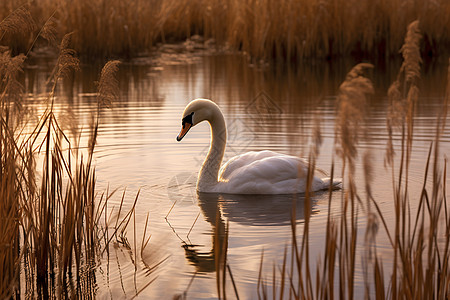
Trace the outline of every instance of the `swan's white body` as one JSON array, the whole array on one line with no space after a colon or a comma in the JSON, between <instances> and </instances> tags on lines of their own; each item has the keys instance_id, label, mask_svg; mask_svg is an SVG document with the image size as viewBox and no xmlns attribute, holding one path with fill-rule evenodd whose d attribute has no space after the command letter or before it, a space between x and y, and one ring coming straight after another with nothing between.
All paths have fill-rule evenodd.
<instances>
[{"instance_id":1,"label":"swan's white body","mask_svg":"<svg viewBox=\"0 0 450 300\"><path fill-rule=\"evenodd\" d=\"M281 194L304 193L306 189L306 177L308 166L306 161L294 156L286 155L270 151L250 152L233 157L220 168L225 151L227 134L224 117L220 109L214 102L204 99L196 99L187 105L183 114L183 128L176 140L181 140L191 127L203 121L208 121L211 127L211 146L199 174L197 184L197 191L202 192L236 194ZM312 179L311 192L330 188L330 184L334 187L338 187L341 182L337 181L330 182L330 178L320 178L316 176Z\"/></svg>"}]
</instances>

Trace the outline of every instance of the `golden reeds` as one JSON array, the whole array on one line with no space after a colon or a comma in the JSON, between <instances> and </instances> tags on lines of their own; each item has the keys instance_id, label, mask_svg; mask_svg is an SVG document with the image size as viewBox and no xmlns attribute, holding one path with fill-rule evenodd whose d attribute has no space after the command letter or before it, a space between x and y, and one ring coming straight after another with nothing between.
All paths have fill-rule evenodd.
<instances>
[{"instance_id":1,"label":"golden reeds","mask_svg":"<svg viewBox=\"0 0 450 300\"><path fill-rule=\"evenodd\" d=\"M0 186L0 196L2 200L0 204L0 266L2 271L2 275L0 279L0 297L5 298L12 296L13 291L18 288L18 279L20 271L16 266L19 261L20 250L19 241L19 233L20 229L18 220L20 219L20 208L18 199L24 195L19 186L20 176L16 170L20 167L20 171L24 167L17 164L19 154L15 146L11 131L2 115L0 127L0 165L1 169Z\"/></svg>"},{"instance_id":2,"label":"golden reeds","mask_svg":"<svg viewBox=\"0 0 450 300\"><path fill-rule=\"evenodd\" d=\"M290 298L299 299L315 299L354 298L355 269L359 263L363 272L364 288L363 292L364 298L369 299L374 296L378 299L408 299L416 297L422 299L447 299L450 294L450 272L449 268L450 246L450 225L446 195L447 161L440 156L439 145L440 138L445 129L449 100L450 82L445 97L442 111L436 123L436 138L430 149L425 170L422 192L418 199L418 206L415 210L410 205L408 166L413 149L414 127L413 117L420 75L420 64L419 45L421 36L418 21L409 24L405 44L401 49L404 59L398 78L389 90L391 105L388 116L387 129L392 140L394 131L400 131L400 144L396 145L390 140L386 153L386 167L391 169L392 177L395 218L395 228L388 227L371 189L372 176L371 155L368 151L363 156L363 163L366 186L365 190L367 201L362 202L353 180L354 173L350 167L345 181L340 214L333 217L329 208L326 230L325 247L323 254L319 256L315 272L309 268L308 249L308 234L309 219L305 217L304 231L299 245L294 217L292 221L292 265L287 267L285 261L279 269L281 277L288 276L290 282L289 291ZM361 123L366 104L364 103L365 95L372 91L372 83L366 78L358 75L364 65L357 65L349 74L340 89L339 100L339 113L336 122L336 140L339 157L343 160L345 166L352 165L357 153L356 144L359 138L357 131L362 131ZM376 237L380 229L380 223L389 240L393 255L392 260L380 257L377 252ZM362 252L357 252L358 224L361 217L365 220L366 230ZM267 298L268 292L263 280L258 279L258 294L263 299ZM284 284L277 284L273 274L273 291L274 299L282 299L283 293L277 294L277 287L284 291ZM383 263L387 260L392 264L392 268L387 275ZM398 160L400 165L393 165ZM360 211L366 212L362 217ZM399 160L394 158L400 154ZM321 268L319 261L324 264Z\"/></svg>"},{"instance_id":3,"label":"golden reeds","mask_svg":"<svg viewBox=\"0 0 450 300\"><path fill-rule=\"evenodd\" d=\"M364 56L389 57L395 55L403 43L403 39L407 25L414 20L420 20L425 38L422 51L430 56L447 53L450 42L450 35L447 29L450 25L450 4L444 0L430 1L426 0L412 1L353 0L347 1L343 0L257 1L252 0L238 1L200 0L140 1L96 0L62 1L50 0L29 3L32 17L40 24L56 11L57 25L60 32L74 32L74 49L84 57L102 59L109 56L134 57L151 51L152 47L159 43L183 41L195 34L203 35L205 40L214 39L218 45L245 52L257 61L261 59L291 62L298 62L305 58L329 58L352 55L360 57ZM2 17L6 20L0 28L4 28L3 32L20 25L27 26L20 32L29 32L35 30L25 9L18 10L5 19L7 14L17 8L16 1L8 0L3 3ZM27 22L10 22L19 19ZM24 49L29 48L30 40Z\"/></svg>"},{"instance_id":4,"label":"golden reeds","mask_svg":"<svg viewBox=\"0 0 450 300\"><path fill-rule=\"evenodd\" d=\"M119 93L118 81L115 76L118 69L118 65L119 65L121 61L116 60L110 61L106 63L101 72L100 79L98 86L99 93L98 94L98 99L99 107L110 107L113 102L117 100Z\"/></svg>"},{"instance_id":5,"label":"golden reeds","mask_svg":"<svg viewBox=\"0 0 450 300\"><path fill-rule=\"evenodd\" d=\"M47 99L49 105L30 134L25 135L20 120L22 111L14 108L21 105L23 100L23 88L17 77L22 70L22 65L27 56L21 54L13 57L8 49L4 49L0 54L1 65L0 70L0 95L1 99L0 114L0 197L0 265L2 272L0 279L0 298L21 297L21 285L26 285L25 293L27 298L63 298L79 295L95 295L95 266L104 249L109 247L110 239L103 239L105 230L102 225L102 215L107 220L106 204L112 194L102 194L99 199L96 187L95 169L92 162L99 121L91 123L90 138L86 157L76 148L72 148L70 140L62 130L57 117L54 113L53 105L60 80L78 69L79 63L75 52L70 46L70 35L66 35L62 40L58 59L51 80L52 84ZM107 63L100 79L98 99L112 101L117 97L117 81L114 77L118 62ZM118 214L116 222L116 229L110 238L118 237L118 228L123 239L132 214L130 211L120 223ZM22 16L22 8L17 12L8 18ZM42 162L42 169L36 167L36 159ZM22 267L24 272L20 277Z\"/></svg>"},{"instance_id":6,"label":"golden reeds","mask_svg":"<svg viewBox=\"0 0 450 300\"><path fill-rule=\"evenodd\" d=\"M37 27L28 7L28 4L23 4L15 9L11 10L7 16L3 16L2 20L0 23L0 41L5 42L3 41L8 40L7 44L11 49L19 48L28 42L28 40L37 28Z\"/></svg>"},{"instance_id":7,"label":"golden reeds","mask_svg":"<svg viewBox=\"0 0 450 300\"><path fill-rule=\"evenodd\" d=\"M348 184L344 184L346 191L342 193L342 202L340 216L332 217L331 212L332 186L329 190L329 207L327 220L324 252L322 257L323 267L318 263L314 268L310 264L309 237L310 215L312 196L309 191L315 170L315 161L319 145L312 145L309 161L308 170L305 175L307 179L307 186L304 198L305 221L299 239L295 215L297 202L293 201L291 224L292 236L292 250L291 265L287 264L287 254L285 250L282 265L279 269L281 282L277 285L275 269L272 276L272 293L274 299L284 299L286 294L295 299L332 299L336 296L352 299L354 295L354 288L357 253L356 252L358 215L361 203L354 183L355 161L357 157L357 146L360 136L367 95L373 92L372 82L364 74L365 69L374 67L369 64L359 64L351 70L340 87L338 99L338 116L336 122L336 146L338 155L349 168L347 172L344 166L342 176L348 174ZM262 273L262 257L258 284L258 294L262 299L266 299L268 294ZM316 127L314 141L320 144L320 132ZM334 176L334 162L331 171L331 182ZM336 280L339 280L337 295L335 288Z\"/></svg>"},{"instance_id":8,"label":"golden reeds","mask_svg":"<svg viewBox=\"0 0 450 300\"><path fill-rule=\"evenodd\" d=\"M357 155L357 148L359 139L364 136L363 123L366 107L366 97L374 92L372 82L364 74L366 69L373 68L372 64L362 63L355 66L347 75L345 80L339 88L338 103L338 115L335 128L336 128L337 151L338 155L342 158L343 162L348 164L351 172L354 172L354 161Z\"/></svg>"},{"instance_id":9,"label":"golden reeds","mask_svg":"<svg viewBox=\"0 0 450 300\"><path fill-rule=\"evenodd\" d=\"M446 194L447 160L441 157L439 149L440 139L445 129L450 96L450 66L447 80L448 86L443 106L436 125L436 137L430 149L426 164L421 195L408 194L409 176L409 163L413 151L415 102L417 101L421 62L420 45L422 36L418 21L414 21L408 27L401 53L404 60L397 78L389 89L388 94L391 106L388 110L387 125L389 140L386 156L386 170L392 174L395 225L389 228L372 190L373 176L371 152L366 150L361 157L365 184L364 192L358 191L354 181L356 160L360 154L358 144L364 136L364 117L368 104L366 99L373 91L372 81L364 76L364 70L374 67L369 64L359 64L350 71L339 89L338 102L338 114L336 120L336 146L338 157L343 161L345 182L341 200L341 209L337 215L331 213L332 190L330 191L324 251L318 257L315 269L310 264L309 239L310 218L306 213L302 231L297 230L296 219L292 217L291 263L287 262L288 256L285 250L282 264L268 274L263 273L263 251L256 288L259 299L267 299L271 293L274 299L314 299L355 298L356 270L361 270L363 283L362 295L366 299L410 299L414 297L425 299L447 299L450 294L450 224ZM216 279L219 298L225 298L225 273L220 257L216 257ZM387 244L392 251L392 257L381 256L377 251L376 239L381 230L387 237ZM309 158L310 164L306 175L310 184L310 177L314 170L314 161L317 150L313 144ZM309 211L310 195L305 193L305 212ZM365 233L362 240L359 232L361 223L365 223ZM320 134L316 133L316 143L320 144ZM394 142L394 133L400 137L399 142ZM410 202L410 197L416 197L418 201ZM334 162L330 176L334 177ZM365 192L366 202L360 200ZM392 267L386 271L386 262ZM418 207L412 207L411 203L418 203ZM295 217L295 201L292 212Z\"/></svg>"}]
</instances>

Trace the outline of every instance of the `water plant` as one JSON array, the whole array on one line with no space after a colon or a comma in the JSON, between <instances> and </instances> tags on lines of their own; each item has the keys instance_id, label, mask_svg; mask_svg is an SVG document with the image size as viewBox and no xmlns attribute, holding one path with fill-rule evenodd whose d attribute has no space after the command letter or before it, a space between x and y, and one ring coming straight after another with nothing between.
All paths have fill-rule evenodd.
<instances>
[{"instance_id":1,"label":"water plant","mask_svg":"<svg viewBox=\"0 0 450 300\"><path fill-rule=\"evenodd\" d=\"M422 36L419 21L414 21L409 25L402 50L403 61L397 78L389 89L390 108L386 117L389 140L386 151L385 170L392 175L393 205L395 213L395 222L392 228L388 226L378 203L372 192L372 168L370 151L359 155L357 144L360 138L364 138L363 119L366 105L364 99L373 92L371 80L364 76L363 70L373 66L366 64L355 65L339 88L336 124L336 156L343 161L344 190L342 194L340 211L336 214L331 209L332 193L330 188L324 252L317 256L317 263L312 267L309 249L309 227L310 219L306 214L302 232L298 231L294 217L291 223L292 233L291 246L284 252L282 264L273 270L273 274L259 274L257 292L260 299L274 298L279 299L355 299L356 267L362 270L364 289L357 294L367 299L409 299L414 297L430 299L446 299L450 296L449 243L450 222L448 216L448 205L446 196L447 160L440 153L440 140L445 129L449 102L450 86L448 82L441 112L437 119L435 140L430 146L423 177L423 185L420 195L412 195L408 192L409 180L409 165L414 146L414 117L417 98L421 59L419 47ZM355 184L355 165L353 161L362 156L366 184L363 191L358 190ZM387 237L392 258L378 254L376 238L381 232ZM358 230L361 224L366 227L362 242ZM312 149L310 171L314 169L314 154L317 149ZM414 207L410 198L418 196L418 206ZM259 270L263 270L263 254ZM309 201L305 200L304 205L309 206ZM335 176L333 166L331 176ZM305 199L312 197L306 193ZM450 77L449 69L447 82Z\"/></svg>"},{"instance_id":2,"label":"water plant","mask_svg":"<svg viewBox=\"0 0 450 300\"><path fill-rule=\"evenodd\" d=\"M79 68L79 61L74 50L70 48L71 33L62 38L54 71L49 79L50 87L44 104L46 108L35 125L26 124L27 106L22 83L18 78L27 56L22 54L14 56L9 48L1 49L0 88L1 105L0 110L0 203L0 267L2 274L0 281L0 297L57 298L92 296L96 294L95 267L113 238L123 245L126 238L126 228L133 216L134 208L123 217L119 212L112 234L108 232L108 201L113 194L107 191L100 193L96 188L96 179L93 155L97 137L100 107L118 96L117 82L114 77L118 65L117 61L108 62L103 69L99 82L97 119L93 118L89 128L90 136L86 150L82 150L77 143L80 137L65 135L53 106L57 100L56 91L62 79L70 75ZM19 9L6 23L19 22L26 13ZM23 30L10 24L8 30ZM141 250L148 244L148 238Z\"/></svg>"},{"instance_id":3,"label":"water plant","mask_svg":"<svg viewBox=\"0 0 450 300\"><path fill-rule=\"evenodd\" d=\"M14 49L27 49L34 39L29 36L29 32L38 30L36 24L41 24L51 16L60 32L74 32L73 48L85 58L132 57L150 53L153 47L160 43L185 41L195 35L203 36L205 41L212 39L220 46L244 52L255 62L260 60L299 63L304 59L331 58L342 56L389 58L396 55L403 42L407 25L416 19L420 21L424 37L421 51L428 57L448 54L450 35L446 29L450 26L450 5L446 0L392 1L372 0L356 1L332 0L271 1L237 0L217 1L198 0L142 1L95 0L63 1L33 1L20 5L15 0L2 1L0 16L4 21L0 26L5 39L15 43ZM9 34L9 19L25 19L26 30L21 30L22 38Z\"/></svg>"}]
</instances>

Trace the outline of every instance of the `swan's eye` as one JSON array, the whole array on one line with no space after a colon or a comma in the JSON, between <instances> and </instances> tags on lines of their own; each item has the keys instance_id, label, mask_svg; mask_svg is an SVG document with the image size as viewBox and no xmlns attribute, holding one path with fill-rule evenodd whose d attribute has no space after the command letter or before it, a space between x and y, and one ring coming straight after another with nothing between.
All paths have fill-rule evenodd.
<instances>
[{"instance_id":1,"label":"swan's eye","mask_svg":"<svg viewBox=\"0 0 450 300\"><path fill-rule=\"evenodd\" d=\"M193 111L192 113L186 116L182 119L182 125L184 129L186 123L190 123L188 124L193 125L192 117L194 113Z\"/></svg>"}]
</instances>

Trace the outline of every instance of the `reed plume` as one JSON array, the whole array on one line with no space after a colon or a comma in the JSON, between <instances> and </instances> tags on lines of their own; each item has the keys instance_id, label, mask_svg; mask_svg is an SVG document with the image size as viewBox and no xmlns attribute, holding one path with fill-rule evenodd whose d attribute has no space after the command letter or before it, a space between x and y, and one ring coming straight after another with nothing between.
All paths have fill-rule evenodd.
<instances>
[{"instance_id":1,"label":"reed plume","mask_svg":"<svg viewBox=\"0 0 450 300\"><path fill-rule=\"evenodd\" d=\"M53 79L55 83L59 79L65 78L70 75L74 71L79 70L79 61L76 57L76 50L69 48L70 40L71 42L71 37L73 33L68 34L64 35L59 47L60 52L58 58L55 68L53 72Z\"/></svg>"},{"instance_id":2,"label":"reed plume","mask_svg":"<svg viewBox=\"0 0 450 300\"><path fill-rule=\"evenodd\" d=\"M22 65L26 57L22 54L15 56L11 56L11 52L8 50L0 53L0 92L1 112L6 122L14 122L14 117L20 117L20 114L23 108L22 103L22 99L24 87L18 79L19 74L22 73ZM12 104L15 111L11 114L9 114L10 110L6 108ZM12 123L9 125L14 126Z\"/></svg>"},{"instance_id":3,"label":"reed plume","mask_svg":"<svg viewBox=\"0 0 450 300\"><path fill-rule=\"evenodd\" d=\"M439 236L443 234L447 236L450 228L448 221L440 227L439 220L444 216L448 220L445 191L446 165L442 171L439 167L440 156L439 151L439 144L440 136L444 129L442 116L446 116L448 102L444 101L444 106L436 125L436 137L434 143L430 147L425 170L423 186L414 220L412 219L409 189L409 166L413 149L415 104L418 98L421 60L420 51L421 34L418 21L414 21L408 27L404 45L401 49L403 62L396 80L389 89L388 94L390 101L390 106L387 119L387 126L389 138L385 162L391 168L395 215L395 226L392 232L386 228L388 235L393 237L391 241L394 257L391 276L391 286L388 296L394 298L407 298L412 297L445 299L448 295L449 269L442 264L448 265L448 256L449 250L448 235L443 244L439 240ZM374 276L376 283L380 284L379 274L383 271L381 265L377 265ZM429 171L432 171L431 194L427 183ZM400 145L394 145L394 135L397 131L400 137ZM399 154L399 164L395 165L396 150ZM379 217L383 218L379 211Z\"/></svg>"},{"instance_id":4,"label":"reed plume","mask_svg":"<svg viewBox=\"0 0 450 300\"><path fill-rule=\"evenodd\" d=\"M53 105L49 105L30 134L24 134L19 122L15 127L8 121L19 117L12 104L23 100L23 88L16 76L21 72L25 55L11 56L10 51L0 52L0 75L2 79L0 83L1 106L0 111L0 195L2 199L0 206L0 265L2 272L0 279L0 298L15 297L20 299L22 292L21 285L26 284L25 297L30 298L65 298L71 295L95 295L95 264L103 253L101 247L108 248L111 239L103 239L102 215L107 220L106 203L112 195L107 193L97 199L95 169L92 163L95 143L98 130L98 122L93 122L89 144L89 156L78 155L78 148L72 149L70 140L62 130L54 111L53 103L56 96L55 91L60 80L79 68L79 63L74 50L69 47L69 34L61 42L59 59L51 77L52 83L48 99ZM109 99L115 96L117 81L114 77L117 67L117 61L107 64L100 80L103 89L98 94ZM36 159L38 155L42 164L41 172L36 167ZM122 236L130 219L126 223L120 222ZM117 228L110 238L117 235ZM72 284L72 280L77 280L77 285ZM19 276L23 270L23 276Z\"/></svg>"},{"instance_id":5,"label":"reed plume","mask_svg":"<svg viewBox=\"0 0 450 300\"><path fill-rule=\"evenodd\" d=\"M404 73L405 84L417 84L417 82L420 78L420 71L421 67L420 65L422 61L420 51L420 43L422 36L419 26L419 21L417 20L408 25L407 31L404 43L400 51L403 57L403 61L402 65L400 69L400 74Z\"/></svg>"},{"instance_id":6,"label":"reed plume","mask_svg":"<svg viewBox=\"0 0 450 300\"><path fill-rule=\"evenodd\" d=\"M5 34L14 34L23 35L27 33L32 33L36 29L36 25L30 11L26 8L26 4L19 7L13 11L5 18L0 22L0 31L2 31L2 35L0 41L2 40Z\"/></svg>"},{"instance_id":7,"label":"reed plume","mask_svg":"<svg viewBox=\"0 0 450 300\"><path fill-rule=\"evenodd\" d=\"M336 149L337 153L343 160L349 164L350 170L353 174L354 168L354 160L357 155L357 145L359 140L363 134L363 128L362 123L364 118L366 107L366 99L368 95L373 93L373 86L371 80L364 76L365 70L373 68L372 64L362 63L355 66L347 75L345 80L339 88L338 100L338 115L335 127L337 148Z\"/></svg>"},{"instance_id":8,"label":"reed plume","mask_svg":"<svg viewBox=\"0 0 450 300\"><path fill-rule=\"evenodd\" d=\"M120 61L116 60L108 61L104 66L101 72L100 79L98 86L98 93L97 100L100 108L105 107L110 108L113 102L118 99L119 95L119 89L118 82L116 78L116 75Z\"/></svg>"},{"instance_id":9,"label":"reed plume","mask_svg":"<svg viewBox=\"0 0 450 300\"><path fill-rule=\"evenodd\" d=\"M444 167L439 166L442 159L439 150L440 139L445 130L450 91L450 66L447 80L448 86L441 112L436 125L436 137L427 158L422 191L419 196L417 209L411 207L408 190L409 178L409 163L412 154L414 133L413 126L415 103L417 101L421 59L419 53L420 35L417 22L413 22L408 28L408 32L401 52L404 58L398 77L389 89L388 94L392 106L389 108L387 126L390 139L386 156L386 165L391 167L392 176L395 222L393 228L388 227L386 220L372 192L373 172L371 162L371 152L367 151L363 156L363 164L365 180L366 204L362 202L353 179L354 161L358 153L357 143L361 137L365 97L373 91L371 81L361 75L361 70L369 66L356 66L348 75L339 92L339 113L336 122L336 141L339 155L344 163L344 169L350 164L348 179L342 196L341 209L338 217L331 216L331 210L329 205L324 254L317 260L323 263L323 267L317 266L314 287L311 279L314 275L308 267L308 230L304 230L301 245L297 243L296 225L292 226L292 243L293 261L291 269L285 270L285 263L279 268L283 274L287 274L291 282L289 291L294 299L305 298L334 299L337 290L340 298L354 298L355 268L360 256L364 283L364 296L369 299L373 294L378 299L407 299L412 297L446 299L449 294L449 281L450 226L446 193L447 160L444 158ZM385 231L393 253L392 268L387 275L383 260L377 252L376 238L381 228ZM366 226L363 252L358 254L356 245L358 236L359 212L361 208L366 212L364 219ZM267 288L262 280L258 280L258 294L261 290L263 298L267 297ZM399 144L393 145L393 133L398 131L400 136ZM276 285L274 280L273 294L277 295L276 288L284 288ZM309 227L308 220L305 216L305 228ZM389 282L386 286L385 276L389 276ZM339 285L334 283L339 277ZM397 151L400 157L396 159ZM430 181L428 173L432 174ZM400 165L393 165L398 161Z\"/></svg>"},{"instance_id":10,"label":"reed plume","mask_svg":"<svg viewBox=\"0 0 450 300\"><path fill-rule=\"evenodd\" d=\"M44 39L52 46L56 44L57 36L58 32L56 27L57 21L53 15L47 19L47 20L41 29L40 34L37 35L41 37Z\"/></svg>"},{"instance_id":11,"label":"reed plume","mask_svg":"<svg viewBox=\"0 0 450 300\"><path fill-rule=\"evenodd\" d=\"M54 15L56 14L56 9L53 13L46 21L43 25L40 30L36 35L34 39L25 56L27 56L28 57L30 53L33 49L38 39L41 38L45 39L49 45L54 46L56 45L57 35L56 23Z\"/></svg>"}]
</instances>

